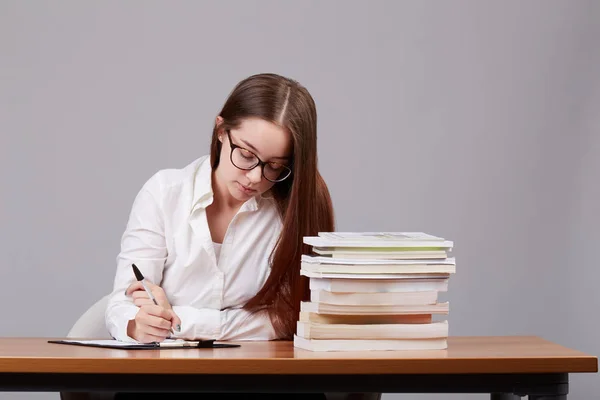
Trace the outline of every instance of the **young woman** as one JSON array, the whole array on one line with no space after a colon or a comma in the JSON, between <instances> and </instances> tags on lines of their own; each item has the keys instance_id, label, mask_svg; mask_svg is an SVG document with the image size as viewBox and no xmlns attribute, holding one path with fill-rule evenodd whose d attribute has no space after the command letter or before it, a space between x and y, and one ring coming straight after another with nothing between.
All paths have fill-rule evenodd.
<instances>
[{"instance_id":1,"label":"young woman","mask_svg":"<svg viewBox=\"0 0 600 400\"><path fill-rule=\"evenodd\" d=\"M111 335L118 340L146 342L159 341L169 338L233 340L258 340L291 339L295 331L300 302L308 296L307 280L300 276L300 257L309 250L302 237L335 230L330 194L317 168L317 116L314 102L308 91L295 81L275 74L258 74L241 81L233 90L215 121L210 152L181 169L165 169L158 172L147 181L136 196L121 244L113 292L106 311L106 325ZM132 263L139 268L159 305L155 305L135 278Z\"/></svg>"}]
</instances>

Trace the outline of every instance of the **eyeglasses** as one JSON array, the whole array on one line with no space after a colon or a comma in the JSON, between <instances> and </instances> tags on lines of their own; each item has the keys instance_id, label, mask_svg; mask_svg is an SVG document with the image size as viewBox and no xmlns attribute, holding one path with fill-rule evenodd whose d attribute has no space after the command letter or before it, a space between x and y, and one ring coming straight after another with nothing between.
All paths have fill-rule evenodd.
<instances>
[{"instance_id":1,"label":"eyeglasses","mask_svg":"<svg viewBox=\"0 0 600 400\"><path fill-rule=\"evenodd\" d=\"M229 128L226 131L229 141L231 149L230 158L233 165L239 169L244 170L252 170L258 166L261 167L262 176L269 181L274 183L283 181L290 176L292 171L288 166L274 162L265 162L259 159L259 157L251 151L237 145L232 142Z\"/></svg>"}]
</instances>

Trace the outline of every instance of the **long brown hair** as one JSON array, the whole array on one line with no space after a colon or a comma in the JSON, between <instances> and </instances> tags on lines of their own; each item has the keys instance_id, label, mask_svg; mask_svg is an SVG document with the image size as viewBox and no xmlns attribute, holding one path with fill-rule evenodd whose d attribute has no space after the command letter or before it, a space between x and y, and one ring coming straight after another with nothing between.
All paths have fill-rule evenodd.
<instances>
[{"instance_id":1,"label":"long brown hair","mask_svg":"<svg viewBox=\"0 0 600 400\"><path fill-rule=\"evenodd\" d=\"M293 142L292 174L285 180L274 185L271 190L283 223L283 227L270 259L271 273L261 290L245 304L244 308L252 312L266 310L279 337L283 339L290 339L294 333L299 315L300 301L309 299L308 279L300 275L300 264L301 254L309 254L310 246L303 244L303 236L313 236L322 231L334 231L334 218L331 198L326 185L317 168L317 115L314 100L307 90L294 80L274 74L258 74L249 77L238 83L227 99L219 115L223 118L223 123L214 127L211 146L212 170L218 167L221 147L218 136L224 129L236 129L244 118L257 117L279 125L290 132Z\"/></svg>"}]
</instances>

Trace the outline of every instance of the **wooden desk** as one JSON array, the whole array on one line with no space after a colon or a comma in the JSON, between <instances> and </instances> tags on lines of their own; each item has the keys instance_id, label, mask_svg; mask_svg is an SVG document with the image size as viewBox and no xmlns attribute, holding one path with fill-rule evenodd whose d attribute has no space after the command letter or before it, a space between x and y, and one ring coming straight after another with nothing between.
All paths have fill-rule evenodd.
<instances>
[{"instance_id":1,"label":"wooden desk","mask_svg":"<svg viewBox=\"0 0 600 400\"><path fill-rule=\"evenodd\" d=\"M598 372L597 358L550 342L537 337L450 337L448 349L443 351L365 352L311 352L294 348L292 342L240 342L242 347L215 349L123 350L64 345L47 343L48 338L0 338L0 391L119 391L278 392L370 392L393 393L492 393L494 399L512 398L505 392L537 398L566 399L569 373ZM143 381L143 387L135 386Z\"/></svg>"}]
</instances>

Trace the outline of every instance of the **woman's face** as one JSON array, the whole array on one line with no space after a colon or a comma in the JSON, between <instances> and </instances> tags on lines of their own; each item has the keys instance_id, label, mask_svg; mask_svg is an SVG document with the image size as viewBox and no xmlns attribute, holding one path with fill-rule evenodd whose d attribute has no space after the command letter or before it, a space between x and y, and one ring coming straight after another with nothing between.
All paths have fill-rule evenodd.
<instances>
[{"instance_id":1,"label":"woman's face","mask_svg":"<svg viewBox=\"0 0 600 400\"><path fill-rule=\"evenodd\" d=\"M221 187L226 187L229 194L232 198L240 202L244 202L254 196L260 195L269 190L275 184L263 177L263 167L266 174L271 180L280 172L285 172L284 166L290 166L293 147L291 134L280 126L259 118L248 118L243 120L238 128L220 132L219 140L222 144L219 164L215 172L216 177ZM256 156L260 160L267 163L264 167L259 165L249 171L237 167L249 167L256 163ZM232 150L231 144L238 147L233 154L233 160L236 165L232 163ZM222 122L221 117L217 117L217 126Z\"/></svg>"}]
</instances>

